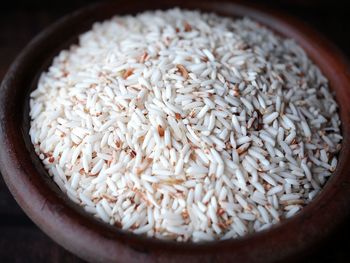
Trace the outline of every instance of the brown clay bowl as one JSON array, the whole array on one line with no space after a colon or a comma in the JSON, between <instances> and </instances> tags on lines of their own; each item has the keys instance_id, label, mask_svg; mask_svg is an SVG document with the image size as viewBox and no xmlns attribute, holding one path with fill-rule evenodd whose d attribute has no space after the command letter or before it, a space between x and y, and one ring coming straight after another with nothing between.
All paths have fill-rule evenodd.
<instances>
[{"instance_id":1,"label":"brown clay bowl","mask_svg":"<svg viewBox=\"0 0 350 263\"><path fill-rule=\"evenodd\" d=\"M31 42L16 59L3 80L0 92L0 119L1 123L0 136L0 162L1 172L11 192L19 204L32 220L48 235L65 248L82 258L92 262L242 262L272 262L296 259L311 250L337 228L349 214L350 204L350 68L340 53L323 38L303 24L283 14L235 3L195 2L177 0L170 2L141 2L119 1L115 3L101 3L90 6L65 17L46 29ZM49 177L35 154L28 135L29 125L29 92L35 88L39 75L51 62L53 57L61 50L77 40L77 35L89 29L93 22L106 19L116 14L135 13L146 9L167 8L172 6L178 6L216 12L228 16L249 16L284 36L293 38L300 44L328 78L332 89L336 92L336 98L340 106L340 114L344 139L337 170L320 195L297 215L268 230L246 236L240 239L205 243L180 243L157 240L125 232L101 222L85 212L78 206L74 204L63 194Z\"/></svg>"}]
</instances>

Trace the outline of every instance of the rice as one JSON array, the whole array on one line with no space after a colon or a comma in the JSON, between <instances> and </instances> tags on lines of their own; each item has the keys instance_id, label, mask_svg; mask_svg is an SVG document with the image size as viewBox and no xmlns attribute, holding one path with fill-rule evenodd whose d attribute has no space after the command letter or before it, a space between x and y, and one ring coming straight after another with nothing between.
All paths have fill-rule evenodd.
<instances>
[{"instance_id":1,"label":"rice","mask_svg":"<svg viewBox=\"0 0 350 263\"><path fill-rule=\"evenodd\" d=\"M47 71L42 73L36 89L31 93L30 106L31 127L29 133L36 152L56 184L68 197L105 222L125 230L157 238L181 241L205 241L234 238L265 229L296 214L315 197L335 170L342 139L337 106L326 79L301 48L292 40L277 36L268 29L248 18L234 20L212 14L176 9L164 11L149 11L133 16L117 16L107 21L95 23L91 30L81 35L78 44L60 52Z\"/></svg>"}]
</instances>

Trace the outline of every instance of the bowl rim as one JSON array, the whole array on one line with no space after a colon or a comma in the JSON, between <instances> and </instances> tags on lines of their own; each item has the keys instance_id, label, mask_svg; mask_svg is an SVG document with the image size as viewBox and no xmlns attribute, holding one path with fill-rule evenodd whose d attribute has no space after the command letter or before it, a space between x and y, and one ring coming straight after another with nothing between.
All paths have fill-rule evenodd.
<instances>
[{"instance_id":1,"label":"bowl rim","mask_svg":"<svg viewBox=\"0 0 350 263\"><path fill-rule=\"evenodd\" d=\"M0 170L8 187L18 203L30 218L47 234L57 242L70 251L89 261L113 262L117 260L134 262L143 261L148 262L164 260L204 262L216 260L230 261L234 259L242 261L261 262L280 260L303 252L308 248L319 243L335 229L350 212L345 209L350 206L350 177L346 176L350 169L346 164L350 161L350 102L350 67L342 54L323 37L301 22L283 13L260 7L239 2L188 2L181 0L174 0L163 3L156 1L140 3L135 0L129 1L123 0L116 3L104 2L90 5L64 17L45 29L28 44L14 61L4 78L0 90L0 140L2 144L0 151ZM60 193L49 187L47 178L42 177L25 148L24 137L29 136L21 125L18 129L19 119L25 119L22 106L16 107L17 100L24 102L27 95L20 92L27 79L33 85L41 67L45 64L44 54L37 51L43 49L51 55L56 55L59 50L52 41L59 36L75 37L77 33L86 31L93 22L101 20L96 13L101 10L109 15L103 15L106 19L113 14L125 13L158 8L165 9L173 6L210 11L230 16L248 16L271 29L287 37L295 39L328 78L332 87L337 90L336 97L340 105L340 114L342 122L343 144L336 173L317 197L298 214L267 230L252 234L236 239L203 243L182 243L153 239L118 230L89 216ZM77 22L77 28L71 26ZM36 64L31 69L29 64ZM32 63L36 59L38 63ZM83 25L79 22L84 21Z\"/></svg>"}]
</instances>

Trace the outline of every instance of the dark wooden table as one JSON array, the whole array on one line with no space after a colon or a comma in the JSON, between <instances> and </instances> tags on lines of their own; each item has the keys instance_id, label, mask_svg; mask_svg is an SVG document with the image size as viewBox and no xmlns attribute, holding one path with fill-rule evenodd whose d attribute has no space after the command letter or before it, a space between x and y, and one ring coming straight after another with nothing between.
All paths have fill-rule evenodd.
<instances>
[{"instance_id":1,"label":"dark wooden table","mask_svg":"<svg viewBox=\"0 0 350 263\"><path fill-rule=\"evenodd\" d=\"M31 221L21 210L7 189L0 175L0 263L15 262L84 262L55 243L39 229ZM0 81L12 61L29 40L44 28L61 16L91 2L82 0L60 1L48 1L44 2L37 0L30 1L12 0L8 5L0 7ZM350 35L348 29L350 25L350 8L340 4L340 1L317 1L313 0L305 1L298 0L262 1L255 0L255 2L276 8L300 18L317 29L334 42L346 55L350 58ZM348 222L343 227L325 242L322 248L312 253L310 257L306 258L304 262L350 262L349 250L350 252L350 217Z\"/></svg>"}]
</instances>

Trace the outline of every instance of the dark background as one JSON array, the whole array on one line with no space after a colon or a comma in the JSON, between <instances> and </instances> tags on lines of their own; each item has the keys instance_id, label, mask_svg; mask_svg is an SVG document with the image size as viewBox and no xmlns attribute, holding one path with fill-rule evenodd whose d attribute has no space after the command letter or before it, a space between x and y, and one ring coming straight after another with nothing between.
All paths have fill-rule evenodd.
<instances>
[{"instance_id":1,"label":"dark background","mask_svg":"<svg viewBox=\"0 0 350 263\"><path fill-rule=\"evenodd\" d=\"M10 194L0 175L0 263L15 262L83 262L55 243L33 224L18 206ZM62 16L94 1L80 0L40 1L36 0L30 1L10 0L0 4L0 80L2 79L12 61L24 46L37 34L44 28ZM350 9L345 3L349 1L310 0L306 1L298 0L251 0L245 1L277 9L299 18L319 31L339 47L348 58L350 57ZM348 223L345 222L343 226L318 249L314 250L303 262L350 262L350 233L350 217Z\"/></svg>"}]
</instances>

